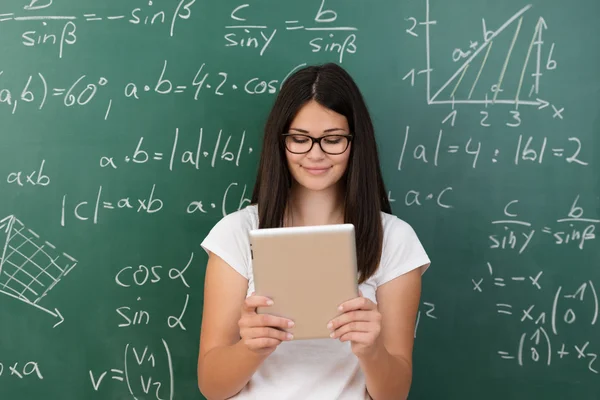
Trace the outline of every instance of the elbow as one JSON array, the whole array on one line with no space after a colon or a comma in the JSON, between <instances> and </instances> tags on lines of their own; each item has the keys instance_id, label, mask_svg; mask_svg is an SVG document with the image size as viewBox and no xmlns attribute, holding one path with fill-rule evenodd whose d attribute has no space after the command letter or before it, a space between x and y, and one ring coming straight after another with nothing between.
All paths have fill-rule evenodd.
<instances>
[{"instance_id":1,"label":"elbow","mask_svg":"<svg viewBox=\"0 0 600 400\"><path fill-rule=\"evenodd\" d=\"M407 400L409 397L410 390L412 383L412 362L408 359L399 355L392 355L393 367L388 370L388 376L387 378L389 386L387 388L386 393L379 393L379 397L373 397L374 400Z\"/></svg>"},{"instance_id":2,"label":"elbow","mask_svg":"<svg viewBox=\"0 0 600 400\"><path fill-rule=\"evenodd\" d=\"M205 368L204 370L199 362L198 367L198 388L201 394L208 400L225 400L229 399L238 393L231 394L230 391L228 394L224 393L223 388L215 383L215 379L208 375Z\"/></svg>"},{"instance_id":3,"label":"elbow","mask_svg":"<svg viewBox=\"0 0 600 400\"><path fill-rule=\"evenodd\" d=\"M200 392L205 398L209 399L213 398L208 395L210 394L207 390L206 379L204 379L204 373L200 360L199 358L197 369L197 380L198 388Z\"/></svg>"},{"instance_id":4,"label":"elbow","mask_svg":"<svg viewBox=\"0 0 600 400\"><path fill-rule=\"evenodd\" d=\"M206 371L203 367L202 359L199 359L198 364L197 370L198 388L201 394L208 400L214 400L225 399L216 395L214 388L211 388L210 381L206 375Z\"/></svg>"},{"instance_id":5,"label":"elbow","mask_svg":"<svg viewBox=\"0 0 600 400\"><path fill-rule=\"evenodd\" d=\"M206 386L199 383L198 387L201 394L208 400L225 400L229 399L235 395L235 394L232 396L228 396L230 395L225 396L221 393L215 390L213 390Z\"/></svg>"},{"instance_id":6,"label":"elbow","mask_svg":"<svg viewBox=\"0 0 600 400\"><path fill-rule=\"evenodd\" d=\"M210 379L206 377L206 374L201 367L199 363L198 370L198 388L201 394L208 400L225 400L226 398L220 395L216 389L210 383Z\"/></svg>"},{"instance_id":7,"label":"elbow","mask_svg":"<svg viewBox=\"0 0 600 400\"><path fill-rule=\"evenodd\" d=\"M401 386L400 390L401 394L399 398L403 400L407 400L409 396L411 386L412 386L413 373L412 368L412 362L404 357L400 356L395 357L398 361L400 376L402 376L401 382L400 387Z\"/></svg>"},{"instance_id":8,"label":"elbow","mask_svg":"<svg viewBox=\"0 0 600 400\"><path fill-rule=\"evenodd\" d=\"M224 400L227 398L220 395L213 389L204 381L199 378L198 381L198 387L201 394L208 400Z\"/></svg>"}]
</instances>

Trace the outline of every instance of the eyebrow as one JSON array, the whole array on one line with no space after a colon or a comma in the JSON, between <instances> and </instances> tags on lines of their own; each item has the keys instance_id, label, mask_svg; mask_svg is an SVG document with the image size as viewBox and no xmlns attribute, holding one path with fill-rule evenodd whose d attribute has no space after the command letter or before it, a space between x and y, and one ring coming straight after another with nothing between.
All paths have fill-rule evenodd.
<instances>
[{"instance_id":1,"label":"eyebrow","mask_svg":"<svg viewBox=\"0 0 600 400\"><path fill-rule=\"evenodd\" d=\"M345 129L339 128L329 128L331 129L324 130L323 133L328 133L338 131L345 131ZM297 128L290 128L290 130L292 130L307 134L310 132L308 131L303 129Z\"/></svg>"}]
</instances>

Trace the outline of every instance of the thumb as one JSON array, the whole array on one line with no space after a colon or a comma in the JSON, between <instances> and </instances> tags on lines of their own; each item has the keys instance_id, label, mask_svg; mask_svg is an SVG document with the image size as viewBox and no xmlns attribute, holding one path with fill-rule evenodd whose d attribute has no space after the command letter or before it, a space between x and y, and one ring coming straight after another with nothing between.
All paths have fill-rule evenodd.
<instances>
[{"instance_id":1,"label":"thumb","mask_svg":"<svg viewBox=\"0 0 600 400\"><path fill-rule=\"evenodd\" d=\"M360 297L364 297L361 290L359 288L358 292Z\"/></svg>"}]
</instances>

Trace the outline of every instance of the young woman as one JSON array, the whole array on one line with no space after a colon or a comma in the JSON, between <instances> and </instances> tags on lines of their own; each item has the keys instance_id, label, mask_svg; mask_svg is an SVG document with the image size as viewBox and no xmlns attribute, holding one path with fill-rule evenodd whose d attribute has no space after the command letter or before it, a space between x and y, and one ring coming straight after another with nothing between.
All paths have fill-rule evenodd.
<instances>
[{"instance_id":1,"label":"young woman","mask_svg":"<svg viewBox=\"0 0 600 400\"><path fill-rule=\"evenodd\" d=\"M430 261L412 227L392 214L381 174L373 126L361 93L347 72L335 64L307 67L298 71L286 80L267 120L258 173L250 206L226 216L216 224L202 243L209 256L205 279L204 303L198 364L199 389L209 399L308 400L405 399L408 395L412 377L412 355L414 330L421 289L421 275L429 267ZM248 235L250 229L275 227L331 224L354 223L356 235L360 296L343 304L342 314L330 322L331 339L293 340L283 331L292 321L270 315L256 314L257 306L269 306L269 299L255 295Z\"/></svg>"}]
</instances>

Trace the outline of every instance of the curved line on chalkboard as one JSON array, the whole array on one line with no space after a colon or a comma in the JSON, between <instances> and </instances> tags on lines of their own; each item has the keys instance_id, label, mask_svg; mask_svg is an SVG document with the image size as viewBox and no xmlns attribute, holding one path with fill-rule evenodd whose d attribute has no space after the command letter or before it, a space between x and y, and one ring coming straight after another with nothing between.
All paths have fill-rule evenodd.
<instances>
[{"instance_id":1,"label":"curved line on chalkboard","mask_svg":"<svg viewBox=\"0 0 600 400\"><path fill-rule=\"evenodd\" d=\"M130 383L128 375L127 358L127 356L129 345L128 343L125 348L124 363L125 378L129 392L133 396L134 400L137 400L137 398L133 393Z\"/></svg>"},{"instance_id":2,"label":"curved line on chalkboard","mask_svg":"<svg viewBox=\"0 0 600 400\"><path fill-rule=\"evenodd\" d=\"M302 63L295 67L285 76L280 85L280 91L282 87L284 82L297 70L302 67L307 65L307 63Z\"/></svg>"},{"instance_id":3,"label":"curved line on chalkboard","mask_svg":"<svg viewBox=\"0 0 600 400\"><path fill-rule=\"evenodd\" d=\"M42 74L40 73L38 73L43 83L44 87L44 94L41 105L40 105L39 109L41 110L46 102L48 90L47 83Z\"/></svg>"},{"instance_id":4,"label":"curved line on chalkboard","mask_svg":"<svg viewBox=\"0 0 600 400\"><path fill-rule=\"evenodd\" d=\"M520 339L518 353L518 362L520 366L523 366L523 358L522 356L524 341L526 334L527 333L523 333Z\"/></svg>"},{"instance_id":5,"label":"curved line on chalkboard","mask_svg":"<svg viewBox=\"0 0 600 400\"><path fill-rule=\"evenodd\" d=\"M591 280L589 281L590 285L590 286L594 295L595 305L595 313L591 323L591 325L594 325L596 322L598 316L599 306L597 294L593 284Z\"/></svg>"},{"instance_id":6,"label":"curved line on chalkboard","mask_svg":"<svg viewBox=\"0 0 600 400\"><path fill-rule=\"evenodd\" d=\"M547 333L543 327L540 327L540 329L545 336L547 340L548 348L548 360L547 365L550 366L551 362L551 346L549 337Z\"/></svg>"},{"instance_id":7,"label":"curved line on chalkboard","mask_svg":"<svg viewBox=\"0 0 600 400\"><path fill-rule=\"evenodd\" d=\"M181 0L178 5L173 16L171 23L170 32L170 36L173 37L174 26L175 26L177 16L184 1L185 0Z\"/></svg>"},{"instance_id":8,"label":"curved line on chalkboard","mask_svg":"<svg viewBox=\"0 0 600 400\"><path fill-rule=\"evenodd\" d=\"M174 376L173 371L172 360L169 348L165 340L161 338L162 341L166 351L168 361L170 377L170 400L173 400L174 396Z\"/></svg>"},{"instance_id":9,"label":"curved line on chalkboard","mask_svg":"<svg viewBox=\"0 0 600 400\"><path fill-rule=\"evenodd\" d=\"M556 312L558 299L562 286L559 286L554 299L552 311L552 329L554 334L557 335L556 322Z\"/></svg>"}]
</instances>

